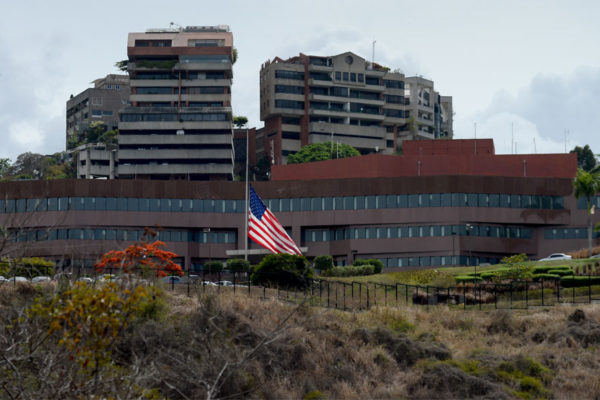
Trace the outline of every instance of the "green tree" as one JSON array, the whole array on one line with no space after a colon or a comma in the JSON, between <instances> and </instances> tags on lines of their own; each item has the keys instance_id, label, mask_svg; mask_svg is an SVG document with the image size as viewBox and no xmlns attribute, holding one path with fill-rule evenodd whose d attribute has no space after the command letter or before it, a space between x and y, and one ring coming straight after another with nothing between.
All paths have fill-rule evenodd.
<instances>
[{"instance_id":1,"label":"green tree","mask_svg":"<svg viewBox=\"0 0 600 400\"><path fill-rule=\"evenodd\" d=\"M254 173L255 177L255 180L262 181L268 181L270 178L270 173L271 163L268 157L266 156L259 160L253 168Z\"/></svg>"},{"instance_id":2,"label":"green tree","mask_svg":"<svg viewBox=\"0 0 600 400\"><path fill-rule=\"evenodd\" d=\"M204 270L209 273L214 273L221 272L223 269L223 262L219 261L209 261L205 263L204 264Z\"/></svg>"},{"instance_id":3,"label":"green tree","mask_svg":"<svg viewBox=\"0 0 600 400\"><path fill-rule=\"evenodd\" d=\"M263 258L261 262L256 267L251 276L251 282L255 285L277 286L288 288L295 288L307 287L310 283L314 274L307 259L303 256L292 255L288 254L272 254Z\"/></svg>"},{"instance_id":4,"label":"green tree","mask_svg":"<svg viewBox=\"0 0 600 400\"><path fill-rule=\"evenodd\" d=\"M588 172L580 168L578 168L577 174L573 181L574 193L577 199L584 197L586 200L588 223L588 256L592 256L592 220L591 222L592 206L591 201L593 196L600 190L600 173Z\"/></svg>"},{"instance_id":5,"label":"green tree","mask_svg":"<svg viewBox=\"0 0 600 400\"><path fill-rule=\"evenodd\" d=\"M587 144L583 147L577 146L571 151L577 153L577 157L578 167L588 172L592 171L597 165L597 161L590 147Z\"/></svg>"},{"instance_id":6,"label":"green tree","mask_svg":"<svg viewBox=\"0 0 600 400\"><path fill-rule=\"evenodd\" d=\"M245 126L248 122L248 118L244 116L235 116L233 119L233 124L239 129Z\"/></svg>"},{"instance_id":7,"label":"green tree","mask_svg":"<svg viewBox=\"0 0 600 400\"><path fill-rule=\"evenodd\" d=\"M0 179L4 178L4 177L8 172L11 164L10 163L10 159L8 158L0 158Z\"/></svg>"},{"instance_id":8,"label":"green tree","mask_svg":"<svg viewBox=\"0 0 600 400\"><path fill-rule=\"evenodd\" d=\"M125 72L127 71L128 59L126 59L124 60L118 61L114 64L116 68L120 70L121 71Z\"/></svg>"},{"instance_id":9,"label":"green tree","mask_svg":"<svg viewBox=\"0 0 600 400\"><path fill-rule=\"evenodd\" d=\"M250 264L249 261L242 259L228 259L226 264L227 266L227 270L228 270L232 272L245 272L249 271Z\"/></svg>"},{"instance_id":10,"label":"green tree","mask_svg":"<svg viewBox=\"0 0 600 400\"><path fill-rule=\"evenodd\" d=\"M356 259L354 262L353 266L372 265L374 268L374 273L381 273L383 269L383 262L377 259Z\"/></svg>"},{"instance_id":11,"label":"green tree","mask_svg":"<svg viewBox=\"0 0 600 400\"><path fill-rule=\"evenodd\" d=\"M318 256L314 258L314 262L315 268L319 270L320 271L325 271L333 268L334 266L333 257L329 255L326 255L322 256Z\"/></svg>"},{"instance_id":12,"label":"green tree","mask_svg":"<svg viewBox=\"0 0 600 400\"><path fill-rule=\"evenodd\" d=\"M305 146L299 151L293 154L288 155L287 162L289 164L305 163L332 159L359 156L361 155L356 149L349 145L340 143L334 143L332 147L332 142L325 142L321 143L316 143Z\"/></svg>"},{"instance_id":13,"label":"green tree","mask_svg":"<svg viewBox=\"0 0 600 400\"><path fill-rule=\"evenodd\" d=\"M532 277L533 271L533 265L530 263L526 254L523 253L502 258L501 263L507 266L507 268L497 271L495 279L499 281L508 280L526 280Z\"/></svg>"}]
</instances>

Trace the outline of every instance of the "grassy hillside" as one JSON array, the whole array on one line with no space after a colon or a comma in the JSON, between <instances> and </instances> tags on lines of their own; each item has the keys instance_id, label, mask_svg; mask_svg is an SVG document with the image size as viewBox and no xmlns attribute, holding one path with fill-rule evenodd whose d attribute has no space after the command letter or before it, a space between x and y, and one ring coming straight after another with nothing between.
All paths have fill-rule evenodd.
<instances>
[{"instance_id":1,"label":"grassy hillside","mask_svg":"<svg viewBox=\"0 0 600 400\"><path fill-rule=\"evenodd\" d=\"M292 399L437 398L555 398L590 399L600 397L600 356L600 306L562 307L526 312L472 312L454 311L444 307L395 309L380 307L353 313L249 298L242 294L209 293L189 298L157 290L137 291L118 289L86 288L78 298L77 291L58 294L50 287L44 288L18 285L0 288L0 398L147 398L152 399L241 398ZM121 321L119 325L101 328L111 318ZM77 306L84 300L87 307L98 307L99 313ZM92 348L91 360L80 356Z\"/></svg>"}]
</instances>

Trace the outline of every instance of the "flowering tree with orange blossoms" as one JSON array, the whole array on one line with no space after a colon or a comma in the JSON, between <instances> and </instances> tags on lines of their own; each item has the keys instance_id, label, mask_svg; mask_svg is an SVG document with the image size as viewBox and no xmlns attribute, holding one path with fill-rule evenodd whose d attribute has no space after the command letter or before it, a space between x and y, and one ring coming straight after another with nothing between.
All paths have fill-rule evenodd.
<instances>
[{"instance_id":1,"label":"flowering tree with orange blossoms","mask_svg":"<svg viewBox=\"0 0 600 400\"><path fill-rule=\"evenodd\" d=\"M152 270L156 271L156 276L163 277L169 275L184 275L181 266L173 261L177 254L164 250L165 243L161 241L155 241L151 243L142 242L131 245L124 250L112 250L103 255L101 260L95 264L96 271L101 272L108 268L115 269L120 269L125 273L133 273L137 268Z\"/></svg>"}]
</instances>

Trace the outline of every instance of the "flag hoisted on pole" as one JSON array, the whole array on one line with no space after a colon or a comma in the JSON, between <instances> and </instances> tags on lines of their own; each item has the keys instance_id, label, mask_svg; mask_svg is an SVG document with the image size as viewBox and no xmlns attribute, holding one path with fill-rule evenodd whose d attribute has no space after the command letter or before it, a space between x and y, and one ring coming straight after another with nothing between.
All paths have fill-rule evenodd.
<instances>
[{"instance_id":1,"label":"flag hoisted on pole","mask_svg":"<svg viewBox=\"0 0 600 400\"><path fill-rule=\"evenodd\" d=\"M264 204L250 185L250 204L248 218L248 236L254 241L274 253L285 253L298 255L302 255L299 249L283 228L276 218Z\"/></svg>"}]
</instances>

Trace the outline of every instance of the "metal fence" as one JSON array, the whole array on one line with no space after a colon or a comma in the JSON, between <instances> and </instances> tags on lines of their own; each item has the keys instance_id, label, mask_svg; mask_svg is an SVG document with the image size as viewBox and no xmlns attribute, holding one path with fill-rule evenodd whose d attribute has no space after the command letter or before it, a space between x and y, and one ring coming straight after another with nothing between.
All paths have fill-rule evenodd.
<instances>
[{"instance_id":1,"label":"metal fence","mask_svg":"<svg viewBox=\"0 0 600 400\"><path fill-rule=\"evenodd\" d=\"M166 289L190 296L206 293L233 293L263 299L276 299L296 303L307 301L310 305L346 310L365 310L375 306L388 306L392 307L417 306L428 308L438 305L444 305L457 309L471 310L510 309L510 310L552 306L563 304L575 304L600 302L600 282L595 275L578 276L578 286L557 280L523 281L513 281L505 283L467 283L446 287L439 287L427 285L395 284L387 284L371 282L349 282L327 279L314 279L302 288L293 288L278 286L259 286L250 284L247 273L230 271L187 273L181 277L158 277L150 271L140 271L136 274L128 275L115 275L116 270L107 269L101 274L92 274L85 277L73 274L63 273L55 277L72 283L78 280L86 280L93 285L108 281L120 282L126 279L133 279L138 283L162 286Z\"/></svg>"}]
</instances>

